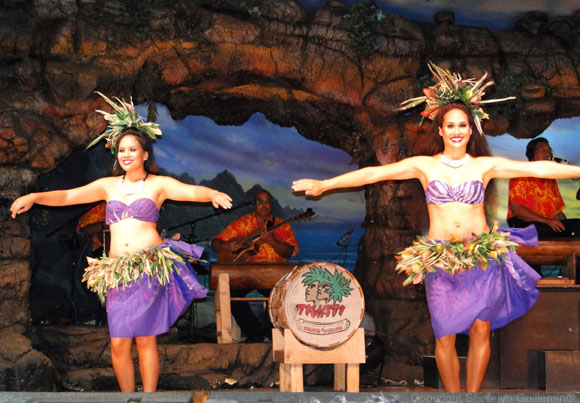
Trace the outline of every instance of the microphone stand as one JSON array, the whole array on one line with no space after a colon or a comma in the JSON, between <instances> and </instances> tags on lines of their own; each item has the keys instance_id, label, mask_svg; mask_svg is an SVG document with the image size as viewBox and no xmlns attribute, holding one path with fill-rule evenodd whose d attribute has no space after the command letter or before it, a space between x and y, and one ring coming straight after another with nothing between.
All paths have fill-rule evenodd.
<instances>
[{"instance_id":1,"label":"microphone stand","mask_svg":"<svg viewBox=\"0 0 580 403\"><path fill-rule=\"evenodd\" d=\"M354 230L351 229L341 236L341 238L335 244L343 249L337 256L337 257L342 254L343 256L343 261L342 265L344 266L346 263L346 259L348 255L348 247L350 246L351 242L352 235L354 231Z\"/></svg>"},{"instance_id":2,"label":"microphone stand","mask_svg":"<svg viewBox=\"0 0 580 403\"><path fill-rule=\"evenodd\" d=\"M252 202L243 202L232 208L228 210L219 210L211 214L210 214L172 226L163 231L170 231L180 227L189 225L191 228L191 233L187 243L195 243L195 227L198 222L220 215L226 212L230 212L243 207L248 206L252 204ZM190 316L189 320L190 324L190 330L194 343L196 338L195 333L195 320L196 316L195 307L196 304L194 300L190 307ZM205 274L209 274L209 272L204 266ZM197 269L193 268L197 273Z\"/></svg>"},{"instance_id":3,"label":"microphone stand","mask_svg":"<svg viewBox=\"0 0 580 403\"><path fill-rule=\"evenodd\" d=\"M181 223L170 227L165 230L170 231L180 227L189 225L191 228L191 234L188 240L189 243L193 243L196 241L195 236L195 227L198 222L223 214L227 212L231 212L237 209L248 206L252 204L252 202L244 202L228 210L219 210L214 213Z\"/></svg>"},{"instance_id":4,"label":"microphone stand","mask_svg":"<svg viewBox=\"0 0 580 403\"><path fill-rule=\"evenodd\" d=\"M77 324L78 316L78 312L75 300L75 290L74 292L76 278L75 277L78 269L80 256L77 256L81 251L79 247L79 242L76 232L72 236L72 254L71 271L67 289L65 295L60 303L62 304L64 298L69 300L67 301L71 304L70 311L70 323ZM50 238L56 233L73 222L77 222L84 214L101 202L102 201L92 203L85 209L75 215L45 235L46 238Z\"/></svg>"}]
</instances>

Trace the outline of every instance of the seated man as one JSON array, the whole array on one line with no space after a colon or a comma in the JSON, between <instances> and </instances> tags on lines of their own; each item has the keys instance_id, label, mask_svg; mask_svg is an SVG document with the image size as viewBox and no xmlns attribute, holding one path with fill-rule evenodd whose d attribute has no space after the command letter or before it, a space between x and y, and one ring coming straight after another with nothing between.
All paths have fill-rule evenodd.
<instances>
[{"instance_id":1,"label":"seated man","mask_svg":"<svg viewBox=\"0 0 580 403\"><path fill-rule=\"evenodd\" d=\"M507 220L509 227L523 227L534 224L538 232L539 239L544 240L553 238L572 237L580 237L580 219L567 219L563 212L565 205L561 196L556 180L527 177L523 178L514 178L509 180L509 198ZM526 156L531 161L552 160L552 151L547 139L539 137L529 142L526 149Z\"/></svg>"},{"instance_id":2,"label":"seated man","mask_svg":"<svg viewBox=\"0 0 580 403\"><path fill-rule=\"evenodd\" d=\"M272 217L272 198L269 192L262 189L255 194L254 205L254 212L245 215L229 224L225 229L212 240L211 246L218 254L218 261L222 261L221 257L225 254L229 254L234 257L241 252L248 257L240 262L284 262L299 252L298 245L294 232L288 222L270 231L269 228L284 220ZM262 341L271 326L266 314L262 321L258 320L252 312L249 303L236 301L231 306L232 314L249 341ZM254 249L248 254L247 241L255 237L257 242ZM231 290L231 296L237 297L244 296L246 292ZM257 290L265 295L269 295L269 290Z\"/></svg>"},{"instance_id":3,"label":"seated man","mask_svg":"<svg viewBox=\"0 0 580 403\"><path fill-rule=\"evenodd\" d=\"M94 206L80 217L77 228L77 232L81 232L91 239L91 251L90 256L96 258L107 254L109 245L109 239L105 239L105 233L108 231L108 227L105 222L105 212L106 204L102 202Z\"/></svg>"},{"instance_id":4,"label":"seated man","mask_svg":"<svg viewBox=\"0 0 580 403\"><path fill-rule=\"evenodd\" d=\"M79 254L77 263L78 271L78 284L84 284L76 295L78 308L76 314L81 318L88 319L94 315L96 325L102 325L106 323L106 312L95 293L86 289L86 284L81 282L85 267L88 267L87 256L95 258L107 255L110 247L110 238L108 235L108 227L105 222L106 214L106 202L100 202L94 206L80 217L77 227L78 238L80 243Z\"/></svg>"}]
</instances>

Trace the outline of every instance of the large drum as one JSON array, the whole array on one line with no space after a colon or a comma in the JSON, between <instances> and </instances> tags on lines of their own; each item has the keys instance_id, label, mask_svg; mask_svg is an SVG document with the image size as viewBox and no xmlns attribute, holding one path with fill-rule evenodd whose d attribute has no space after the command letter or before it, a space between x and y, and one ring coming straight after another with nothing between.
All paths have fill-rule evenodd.
<instances>
[{"instance_id":1,"label":"large drum","mask_svg":"<svg viewBox=\"0 0 580 403\"><path fill-rule=\"evenodd\" d=\"M315 262L308 265L298 267L283 277L272 289L269 300L269 312L271 320L275 328L288 328L292 331L296 338L305 344L321 349L332 348L348 340L360 326L364 313L364 298L360 285L352 274L345 269L335 264L324 262Z\"/></svg>"}]
</instances>

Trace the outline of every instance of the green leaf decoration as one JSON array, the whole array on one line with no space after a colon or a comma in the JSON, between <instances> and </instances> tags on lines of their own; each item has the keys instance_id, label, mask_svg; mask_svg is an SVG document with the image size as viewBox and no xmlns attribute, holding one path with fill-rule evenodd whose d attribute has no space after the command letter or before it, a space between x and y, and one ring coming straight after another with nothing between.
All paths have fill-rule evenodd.
<instances>
[{"instance_id":1,"label":"green leaf decoration","mask_svg":"<svg viewBox=\"0 0 580 403\"><path fill-rule=\"evenodd\" d=\"M489 233L473 234L473 238L462 240L454 239L448 242L438 242L428 241L423 238L418 238L411 246L396 254L397 264L394 270L400 274L406 274L407 278L403 281L403 285L416 284L423 282L425 275L440 269L451 275L471 269L475 267L480 267L485 271L490 260L501 263L507 253L514 251L518 244L508 238L509 233L497 232L497 223L494 223Z\"/></svg>"},{"instance_id":2,"label":"green leaf decoration","mask_svg":"<svg viewBox=\"0 0 580 403\"><path fill-rule=\"evenodd\" d=\"M118 288L121 285L126 287L141 279L143 275L147 275L149 288L154 277L163 285L167 284L173 272L180 273L178 268L174 262L185 263L184 258L173 250L169 246L149 249L128 255L124 255L117 258L102 257L97 259L88 257L89 266L85 270L82 281L87 283L87 288L95 293L99 296L101 303L105 303L106 295L109 290Z\"/></svg>"},{"instance_id":3,"label":"green leaf decoration","mask_svg":"<svg viewBox=\"0 0 580 403\"><path fill-rule=\"evenodd\" d=\"M428 66L437 84L423 89L424 96L412 98L405 101L401 102L401 107L396 110L402 111L413 108L423 103L426 103L426 108L421 114L422 118L427 118L433 120L438 114L441 107L449 103L457 102L465 104L471 111L478 132L483 135L482 125L481 121L490 117L482 109L481 104L500 102L515 99L514 96L498 99L486 100L482 100L486 88L494 84L493 81L484 82L487 77L487 71L479 80L471 79L464 79L458 74L452 73L448 70L443 69L429 61Z\"/></svg>"},{"instance_id":4,"label":"green leaf decoration","mask_svg":"<svg viewBox=\"0 0 580 403\"><path fill-rule=\"evenodd\" d=\"M93 146L102 139L106 140L106 147L111 149L112 154L115 154L117 144L117 140L123 131L128 128L133 128L137 130L154 141L162 134L159 124L152 122L146 122L136 111L131 98L129 103L120 98L115 97L116 103L98 91L94 91L100 96L114 109L114 113L110 113L100 110L95 111L100 113L108 123L107 129L102 133L87 146L87 149Z\"/></svg>"}]
</instances>

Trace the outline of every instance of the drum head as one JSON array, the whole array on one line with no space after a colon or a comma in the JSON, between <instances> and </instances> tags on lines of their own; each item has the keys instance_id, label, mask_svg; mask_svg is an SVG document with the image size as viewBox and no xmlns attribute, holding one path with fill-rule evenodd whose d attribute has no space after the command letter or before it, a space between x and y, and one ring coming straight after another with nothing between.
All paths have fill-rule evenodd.
<instances>
[{"instance_id":1,"label":"drum head","mask_svg":"<svg viewBox=\"0 0 580 403\"><path fill-rule=\"evenodd\" d=\"M274 325L290 328L297 339L305 344L318 348L332 348L348 340L360 326L364 313L364 297L359 284L353 275L345 269L335 264L323 262L316 262L296 269L278 283L273 291L270 300L271 306L271 312L277 312Z\"/></svg>"}]
</instances>

